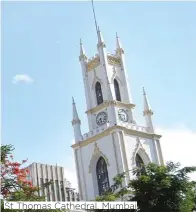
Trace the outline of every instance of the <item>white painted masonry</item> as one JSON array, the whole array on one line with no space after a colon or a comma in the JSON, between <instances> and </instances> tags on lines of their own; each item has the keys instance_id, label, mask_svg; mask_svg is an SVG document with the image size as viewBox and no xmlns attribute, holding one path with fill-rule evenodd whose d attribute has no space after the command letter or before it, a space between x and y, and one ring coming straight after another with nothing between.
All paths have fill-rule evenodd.
<instances>
[{"instance_id":1,"label":"white painted masonry","mask_svg":"<svg viewBox=\"0 0 196 212\"><path fill-rule=\"evenodd\" d=\"M146 122L146 126L138 126L135 121L132 112L135 106L132 101L129 88L129 82L127 76L127 72L125 63L124 52L121 46L118 36L117 35L116 41L117 45L116 50L116 54L107 53L105 44L102 36L100 30L98 32L98 42L97 47L98 53L93 58L89 60L86 55L81 41L80 46L80 60L83 76L87 109L86 113L87 113L89 128L89 132L82 135L80 128L81 123L77 113L75 102L73 102L73 118L72 122L75 138L75 143L72 147L74 151L79 189L80 197L81 200L94 200L99 194L99 190L97 181L96 164L100 157L103 157L107 165L109 181L110 187L113 183L113 177L125 171L132 170L136 165L135 158L137 153L146 165L150 162L158 164L163 164L163 158L159 140L161 136L155 133L152 121L152 117L153 113L149 105L145 91L144 92L144 108L143 112ZM102 91L103 103L97 105L97 100L95 86L97 82L100 82ZM104 111L107 115L107 120L103 125L99 126L96 121L96 118L99 113ZM119 86L121 101L117 101L114 84L114 79L117 80ZM127 121L120 119L119 114L119 109L124 109L125 113L127 113L128 119ZM129 180L133 178L132 174L130 171L124 183L127 184Z\"/></svg>"}]
</instances>

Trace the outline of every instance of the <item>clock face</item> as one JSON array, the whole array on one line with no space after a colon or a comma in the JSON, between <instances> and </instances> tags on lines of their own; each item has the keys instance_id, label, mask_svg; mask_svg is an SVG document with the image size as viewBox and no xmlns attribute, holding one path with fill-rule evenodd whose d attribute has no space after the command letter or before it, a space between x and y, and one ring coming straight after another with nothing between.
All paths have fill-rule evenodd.
<instances>
[{"instance_id":1,"label":"clock face","mask_svg":"<svg viewBox=\"0 0 196 212\"><path fill-rule=\"evenodd\" d=\"M102 112L98 113L98 114L96 118L96 121L97 125L101 126L102 125L106 123L107 119L107 113L105 112Z\"/></svg>"},{"instance_id":2,"label":"clock face","mask_svg":"<svg viewBox=\"0 0 196 212\"><path fill-rule=\"evenodd\" d=\"M119 119L124 122L128 122L128 116L127 112L123 109L119 109L118 112Z\"/></svg>"}]
</instances>

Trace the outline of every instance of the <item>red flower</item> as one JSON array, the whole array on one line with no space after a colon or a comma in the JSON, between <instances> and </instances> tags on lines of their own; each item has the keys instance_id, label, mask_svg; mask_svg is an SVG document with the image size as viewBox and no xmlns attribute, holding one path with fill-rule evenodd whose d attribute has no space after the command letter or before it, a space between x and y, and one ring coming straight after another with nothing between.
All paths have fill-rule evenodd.
<instances>
[{"instance_id":1,"label":"red flower","mask_svg":"<svg viewBox=\"0 0 196 212\"><path fill-rule=\"evenodd\" d=\"M19 174L19 168L18 167L14 167L13 172L13 174Z\"/></svg>"}]
</instances>

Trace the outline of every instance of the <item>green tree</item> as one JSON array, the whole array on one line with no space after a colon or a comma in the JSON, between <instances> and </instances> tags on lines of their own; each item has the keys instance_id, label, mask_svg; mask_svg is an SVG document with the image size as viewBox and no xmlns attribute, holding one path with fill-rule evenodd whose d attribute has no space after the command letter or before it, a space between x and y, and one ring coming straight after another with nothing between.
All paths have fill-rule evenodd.
<instances>
[{"instance_id":1,"label":"green tree","mask_svg":"<svg viewBox=\"0 0 196 212\"><path fill-rule=\"evenodd\" d=\"M196 197L194 189L196 185L196 181L190 181L189 174L196 171L196 167L188 167L180 168L180 164L174 164L173 162L169 162L166 166L159 166L152 163L139 169L139 168L132 170L133 174L137 177L129 182L127 187L120 188L126 173L116 176L114 180L114 184L119 188L114 191L110 190L106 192L103 196L97 198L97 201L113 201L118 199L121 200L127 198L127 201L137 201L138 207L138 211L143 212L192 212L195 205L195 197Z\"/></svg>"},{"instance_id":2,"label":"green tree","mask_svg":"<svg viewBox=\"0 0 196 212\"><path fill-rule=\"evenodd\" d=\"M21 166L27 161L23 159L22 163L13 162L13 155L11 155L11 154L14 149L12 145L1 145L1 197L2 195L1 204L1 210L3 211L14 212L18 212L22 210L20 210L4 209L4 200L9 201L26 201L30 202L31 201L37 202L45 201L45 197L43 196L38 196L37 193L40 189L40 188L32 186L32 182L28 181L27 179L28 169L21 168ZM34 212L32 211L42 212L51 211L56 212L60 212L60 210L47 210L43 209L37 210L33 210L29 209L24 211ZM43 186L50 186L48 185L52 182L46 184Z\"/></svg>"}]
</instances>

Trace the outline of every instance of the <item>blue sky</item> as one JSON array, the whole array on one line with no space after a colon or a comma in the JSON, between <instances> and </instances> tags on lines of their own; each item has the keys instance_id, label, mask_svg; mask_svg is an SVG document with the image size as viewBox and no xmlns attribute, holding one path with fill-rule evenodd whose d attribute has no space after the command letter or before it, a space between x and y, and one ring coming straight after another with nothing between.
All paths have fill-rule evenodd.
<instances>
[{"instance_id":1,"label":"blue sky","mask_svg":"<svg viewBox=\"0 0 196 212\"><path fill-rule=\"evenodd\" d=\"M73 137L71 121L72 117L72 110L71 97L74 96L82 123L83 134L87 132L86 105L81 70L78 58L79 54L79 39L82 38L87 55L91 58L96 52L97 40L91 6L91 2L4 2L2 6L2 139L4 143L11 143L16 147L15 154L17 160L29 158L29 163L34 161L52 164L58 163L71 170L73 162L71 144ZM196 146L193 141L187 146L187 135L196 142L196 124L195 119L196 97L196 4L191 2L95 2L97 18L109 53L115 51L115 35L117 31L125 51L126 62L133 101L136 105L134 113L136 120L143 125L144 121L142 115L142 85L146 90L150 103L155 114L153 118L155 126L164 134L170 133L171 138L164 142L169 144L163 148L167 159L173 159L171 148L175 148L181 145L181 150L187 147L187 158L191 149ZM28 75L30 79L25 78L27 84L19 79L18 83L12 83L15 75ZM179 157L174 158L181 162L183 153L179 151ZM179 133L186 133L183 141ZM172 138L171 133L177 135Z\"/></svg>"}]
</instances>

